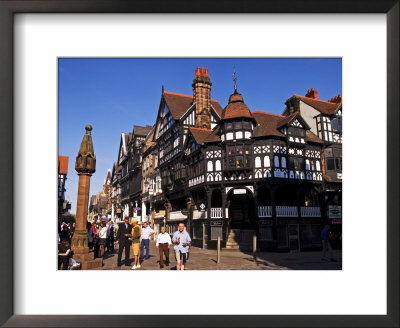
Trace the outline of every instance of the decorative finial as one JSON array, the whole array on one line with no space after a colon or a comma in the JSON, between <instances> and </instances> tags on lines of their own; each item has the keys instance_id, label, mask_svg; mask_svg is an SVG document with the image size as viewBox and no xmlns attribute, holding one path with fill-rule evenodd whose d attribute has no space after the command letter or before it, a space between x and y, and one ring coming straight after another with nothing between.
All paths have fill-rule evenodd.
<instances>
[{"instance_id":1,"label":"decorative finial","mask_svg":"<svg viewBox=\"0 0 400 328\"><path fill-rule=\"evenodd\" d=\"M233 82L234 80L234 93L237 93L237 83L236 70L234 65Z\"/></svg>"},{"instance_id":2,"label":"decorative finial","mask_svg":"<svg viewBox=\"0 0 400 328\"><path fill-rule=\"evenodd\" d=\"M91 131L92 130L92 126L89 124L85 126L85 130L87 131Z\"/></svg>"},{"instance_id":3,"label":"decorative finial","mask_svg":"<svg viewBox=\"0 0 400 328\"><path fill-rule=\"evenodd\" d=\"M162 85L162 93L164 93L164 85Z\"/></svg>"}]
</instances>

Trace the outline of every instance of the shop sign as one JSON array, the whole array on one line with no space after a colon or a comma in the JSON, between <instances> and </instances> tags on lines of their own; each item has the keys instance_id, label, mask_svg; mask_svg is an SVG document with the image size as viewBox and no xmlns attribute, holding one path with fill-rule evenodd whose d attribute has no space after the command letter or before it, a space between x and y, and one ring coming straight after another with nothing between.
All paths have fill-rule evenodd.
<instances>
[{"instance_id":1,"label":"shop sign","mask_svg":"<svg viewBox=\"0 0 400 328\"><path fill-rule=\"evenodd\" d=\"M245 189L234 189L233 192L235 194L246 194L247 190Z\"/></svg>"},{"instance_id":2,"label":"shop sign","mask_svg":"<svg viewBox=\"0 0 400 328\"><path fill-rule=\"evenodd\" d=\"M331 219L337 219L342 217L341 214L341 206L339 205L329 205L328 208L328 218Z\"/></svg>"},{"instance_id":3,"label":"shop sign","mask_svg":"<svg viewBox=\"0 0 400 328\"><path fill-rule=\"evenodd\" d=\"M340 218L336 219L330 219L328 220L328 224L342 224L342 219Z\"/></svg>"},{"instance_id":4,"label":"shop sign","mask_svg":"<svg viewBox=\"0 0 400 328\"><path fill-rule=\"evenodd\" d=\"M223 226L223 222L221 221L211 221L211 226Z\"/></svg>"},{"instance_id":5,"label":"shop sign","mask_svg":"<svg viewBox=\"0 0 400 328\"><path fill-rule=\"evenodd\" d=\"M260 226L268 226L272 225L272 221L270 220L260 220L259 223Z\"/></svg>"}]
</instances>

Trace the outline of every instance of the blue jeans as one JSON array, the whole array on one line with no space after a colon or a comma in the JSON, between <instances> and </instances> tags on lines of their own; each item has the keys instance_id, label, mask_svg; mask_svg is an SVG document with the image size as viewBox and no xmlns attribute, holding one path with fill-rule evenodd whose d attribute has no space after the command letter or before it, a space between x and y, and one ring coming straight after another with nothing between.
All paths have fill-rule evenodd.
<instances>
[{"instance_id":1,"label":"blue jeans","mask_svg":"<svg viewBox=\"0 0 400 328\"><path fill-rule=\"evenodd\" d=\"M146 254L145 258L149 258L149 241L151 240L147 239L143 239L141 240L140 249L140 258L143 258L144 256L144 246L146 249Z\"/></svg>"}]
</instances>

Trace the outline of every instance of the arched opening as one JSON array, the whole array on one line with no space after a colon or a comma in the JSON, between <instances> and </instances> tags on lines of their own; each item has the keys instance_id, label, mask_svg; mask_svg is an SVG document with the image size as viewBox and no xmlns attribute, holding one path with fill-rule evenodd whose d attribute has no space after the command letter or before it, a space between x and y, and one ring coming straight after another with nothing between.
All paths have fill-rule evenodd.
<instances>
[{"instance_id":1,"label":"arched opening","mask_svg":"<svg viewBox=\"0 0 400 328\"><path fill-rule=\"evenodd\" d=\"M246 188L233 188L229 193L227 198L228 204L229 222L229 227L232 229L255 229L257 226L256 215L254 205L254 200L252 192Z\"/></svg>"}]
</instances>

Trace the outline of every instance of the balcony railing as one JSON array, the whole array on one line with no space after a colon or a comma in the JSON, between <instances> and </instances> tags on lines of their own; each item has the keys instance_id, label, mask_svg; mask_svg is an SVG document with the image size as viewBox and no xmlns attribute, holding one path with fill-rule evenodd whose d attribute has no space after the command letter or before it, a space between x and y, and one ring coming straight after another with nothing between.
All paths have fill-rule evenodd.
<instances>
[{"instance_id":1,"label":"balcony railing","mask_svg":"<svg viewBox=\"0 0 400 328\"><path fill-rule=\"evenodd\" d=\"M320 207L301 207L301 217L321 217Z\"/></svg>"},{"instance_id":2,"label":"balcony railing","mask_svg":"<svg viewBox=\"0 0 400 328\"><path fill-rule=\"evenodd\" d=\"M221 218L223 217L222 213L223 214L222 208L211 208L211 218Z\"/></svg>"},{"instance_id":3,"label":"balcony railing","mask_svg":"<svg viewBox=\"0 0 400 328\"><path fill-rule=\"evenodd\" d=\"M297 206L277 206L275 207L276 211L276 216L279 217L298 217L298 213Z\"/></svg>"},{"instance_id":4,"label":"balcony railing","mask_svg":"<svg viewBox=\"0 0 400 328\"><path fill-rule=\"evenodd\" d=\"M272 217L272 206L258 206L258 217Z\"/></svg>"}]
</instances>

